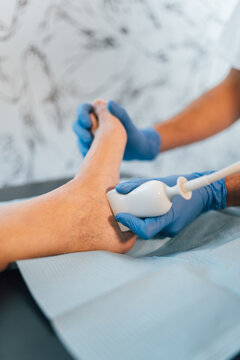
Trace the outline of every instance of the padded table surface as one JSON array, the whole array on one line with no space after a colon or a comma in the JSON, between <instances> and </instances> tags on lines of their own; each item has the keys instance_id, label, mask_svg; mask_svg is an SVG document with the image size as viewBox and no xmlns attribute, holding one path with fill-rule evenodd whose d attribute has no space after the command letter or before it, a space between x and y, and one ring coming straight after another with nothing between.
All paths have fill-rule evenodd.
<instances>
[{"instance_id":1,"label":"padded table surface","mask_svg":"<svg viewBox=\"0 0 240 360\"><path fill-rule=\"evenodd\" d=\"M51 360L55 359L60 360L70 360L72 359L56 336L49 323L32 298L17 268L0 273L0 360L41 360ZM0 189L0 201L7 201L22 198L27 198L45 193L67 182L70 179L63 179L61 180L44 182L15 187ZM240 360L240 354L233 359Z\"/></svg>"}]
</instances>

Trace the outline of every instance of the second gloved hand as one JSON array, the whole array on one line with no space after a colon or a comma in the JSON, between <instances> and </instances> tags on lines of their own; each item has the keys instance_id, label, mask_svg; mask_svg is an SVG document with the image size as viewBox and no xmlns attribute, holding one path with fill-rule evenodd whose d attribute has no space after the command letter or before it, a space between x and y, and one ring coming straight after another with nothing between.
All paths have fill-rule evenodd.
<instances>
[{"instance_id":1,"label":"second gloved hand","mask_svg":"<svg viewBox=\"0 0 240 360\"><path fill-rule=\"evenodd\" d=\"M91 132L92 121L91 120L90 114L93 110L93 108L91 104L83 103L79 105L77 112L77 118L75 122L73 124L73 129L77 136L78 140L78 147L84 157L87 153L92 143L93 139Z\"/></svg>"},{"instance_id":2,"label":"second gloved hand","mask_svg":"<svg viewBox=\"0 0 240 360\"><path fill-rule=\"evenodd\" d=\"M148 127L143 129L138 129L133 123L125 109L113 101L108 101L108 109L110 113L119 119L125 128L127 135L127 143L124 155L124 160L153 160L158 154L160 150L161 140L160 136L156 130L152 127Z\"/></svg>"},{"instance_id":3,"label":"second gloved hand","mask_svg":"<svg viewBox=\"0 0 240 360\"><path fill-rule=\"evenodd\" d=\"M165 214L161 216L143 219L138 218L128 213L118 213L115 218L120 223L126 226L143 239L148 239L158 234L163 236L172 237L176 235L186 226L202 213L211 210L219 210L226 207L226 196L227 192L225 184L225 179L222 179L200 189L193 191L191 200L185 200L180 196L176 196L173 200L172 208ZM152 179L138 179L129 181L118 185L115 189L120 193L125 195L147 181L154 180L158 180L170 186L176 185L177 180L180 175L175 175L164 178ZM188 175L182 175L188 180L190 180L209 173L208 171L204 173L195 173Z\"/></svg>"},{"instance_id":4,"label":"second gloved hand","mask_svg":"<svg viewBox=\"0 0 240 360\"><path fill-rule=\"evenodd\" d=\"M139 130L132 122L126 111L120 106L112 101L108 101L108 108L109 112L121 121L127 133L127 143L124 155L124 160L152 160L158 155L160 148L161 140L157 131L152 127ZM73 124L73 129L78 138L78 147L84 157L86 155L92 143L93 139L91 132L91 120L90 113L94 110L90 104L85 103L78 106L77 119Z\"/></svg>"}]
</instances>

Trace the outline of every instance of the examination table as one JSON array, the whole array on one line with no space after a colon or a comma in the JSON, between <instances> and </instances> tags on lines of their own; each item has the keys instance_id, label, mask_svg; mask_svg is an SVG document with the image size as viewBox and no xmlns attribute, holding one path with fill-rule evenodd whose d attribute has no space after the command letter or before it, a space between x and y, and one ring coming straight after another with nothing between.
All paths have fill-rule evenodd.
<instances>
[{"instance_id":1,"label":"examination table","mask_svg":"<svg viewBox=\"0 0 240 360\"><path fill-rule=\"evenodd\" d=\"M31 359L67 359L72 359L54 333L49 322L42 313L32 298L17 268L13 266L12 268L0 274L0 360ZM53 181L44 183L32 184L19 187L7 188L0 190L0 201L6 201L21 198L26 198L39 195L65 183L68 179ZM240 359L240 354L233 359Z\"/></svg>"}]
</instances>

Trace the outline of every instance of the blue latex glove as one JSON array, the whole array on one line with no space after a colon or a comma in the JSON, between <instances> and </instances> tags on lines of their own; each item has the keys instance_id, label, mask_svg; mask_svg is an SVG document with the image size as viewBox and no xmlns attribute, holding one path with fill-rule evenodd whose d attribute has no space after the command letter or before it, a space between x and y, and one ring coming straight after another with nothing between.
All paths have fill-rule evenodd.
<instances>
[{"instance_id":1,"label":"blue latex glove","mask_svg":"<svg viewBox=\"0 0 240 360\"><path fill-rule=\"evenodd\" d=\"M109 112L120 120L125 128L127 133L127 142L125 151L124 156L124 160L151 160L155 158L158 154L160 149L161 140L159 134L155 129L151 127L139 130L135 127L127 113L124 109L113 101L108 101L108 108ZM78 145L81 152L84 157L89 149L91 145L93 138L90 131L91 127L91 121L90 114L93 110L91 104L81 104L78 108L77 116L77 120L73 123L73 129L78 137Z\"/></svg>"},{"instance_id":2,"label":"blue latex glove","mask_svg":"<svg viewBox=\"0 0 240 360\"><path fill-rule=\"evenodd\" d=\"M115 218L119 222L129 228L140 237L144 239L148 239L158 234L163 236L172 237L176 235L187 225L200 215L200 214L209 210L218 210L226 207L226 196L227 192L225 184L225 178L210 185L192 192L192 198L189 200L185 200L180 196L176 196L173 200L173 204L169 212L161 216L151 218L141 219L127 213L118 213ZM179 175L174 175L165 178L151 179L136 179L117 185L116 190L123 195L128 193L147 181L152 180L158 180L170 186L175 186ZM188 175L183 175L186 179L190 180L209 173L211 172L206 172L204 173L195 173Z\"/></svg>"},{"instance_id":3,"label":"blue latex glove","mask_svg":"<svg viewBox=\"0 0 240 360\"><path fill-rule=\"evenodd\" d=\"M125 128L127 133L127 143L124 155L124 160L153 160L158 154L160 150L161 141L160 137L158 133L154 128L150 127L140 130L135 127L125 109L123 108L113 101L108 101L108 109L110 113L119 119Z\"/></svg>"},{"instance_id":4,"label":"blue latex glove","mask_svg":"<svg viewBox=\"0 0 240 360\"><path fill-rule=\"evenodd\" d=\"M93 137L90 130L92 125L90 114L93 110L92 106L90 104L84 103L80 105L79 106L77 112L77 119L73 124L73 129L76 134L78 138L78 147L84 157L87 153L90 147L93 140Z\"/></svg>"}]
</instances>

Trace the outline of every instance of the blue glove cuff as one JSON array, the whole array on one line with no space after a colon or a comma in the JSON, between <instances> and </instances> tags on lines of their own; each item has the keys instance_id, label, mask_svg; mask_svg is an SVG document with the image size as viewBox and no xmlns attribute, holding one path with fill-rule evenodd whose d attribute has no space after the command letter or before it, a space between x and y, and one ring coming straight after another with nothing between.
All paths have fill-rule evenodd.
<instances>
[{"instance_id":1,"label":"blue glove cuff","mask_svg":"<svg viewBox=\"0 0 240 360\"><path fill-rule=\"evenodd\" d=\"M161 145L161 138L158 132L152 127L148 127L146 128L141 130L141 131L144 135L146 140L145 149L143 150L145 150L143 154L144 158L141 160L152 160L156 158L159 153Z\"/></svg>"},{"instance_id":2,"label":"blue glove cuff","mask_svg":"<svg viewBox=\"0 0 240 360\"><path fill-rule=\"evenodd\" d=\"M227 205L226 202L227 191L225 183L225 178L220 180L219 180L206 187L206 189L208 192L210 200L210 204L209 210L220 210L226 208Z\"/></svg>"},{"instance_id":3,"label":"blue glove cuff","mask_svg":"<svg viewBox=\"0 0 240 360\"><path fill-rule=\"evenodd\" d=\"M225 178L220 180L219 180L199 190L206 191L208 196L207 197L206 202L204 207L204 211L213 210L221 210L227 207L226 201L227 191L225 183ZM213 173L215 171L206 171L208 172L200 173L194 173L194 177L196 177Z\"/></svg>"}]
</instances>

